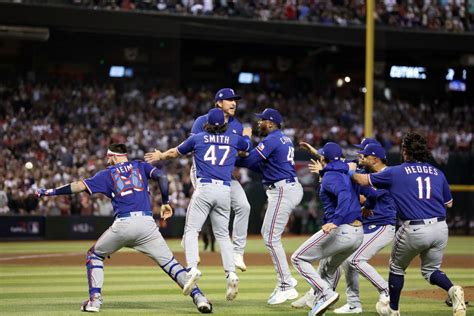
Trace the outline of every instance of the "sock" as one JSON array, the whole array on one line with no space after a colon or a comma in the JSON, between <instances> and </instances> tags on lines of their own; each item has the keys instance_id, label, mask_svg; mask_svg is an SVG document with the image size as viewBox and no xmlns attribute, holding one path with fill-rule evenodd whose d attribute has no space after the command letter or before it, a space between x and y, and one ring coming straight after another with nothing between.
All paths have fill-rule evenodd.
<instances>
[{"instance_id":1,"label":"sock","mask_svg":"<svg viewBox=\"0 0 474 316\"><path fill-rule=\"evenodd\" d=\"M449 278L447 277L445 273L439 270L437 270L431 274L430 279L430 283L438 286L442 288L446 291L450 291L449 290L453 285Z\"/></svg>"},{"instance_id":2,"label":"sock","mask_svg":"<svg viewBox=\"0 0 474 316\"><path fill-rule=\"evenodd\" d=\"M404 276L402 275L397 275L390 273L389 276L389 286L390 304L390 308L393 310L398 310L399 308L399 302L401 293L404 283Z\"/></svg>"}]
</instances>

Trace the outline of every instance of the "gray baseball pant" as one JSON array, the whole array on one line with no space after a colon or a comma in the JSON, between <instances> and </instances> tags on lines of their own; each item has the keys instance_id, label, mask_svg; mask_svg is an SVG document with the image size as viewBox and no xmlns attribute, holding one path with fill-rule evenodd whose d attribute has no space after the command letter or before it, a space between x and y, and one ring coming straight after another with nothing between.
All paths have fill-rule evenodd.
<instances>
[{"instance_id":1,"label":"gray baseball pant","mask_svg":"<svg viewBox=\"0 0 474 316\"><path fill-rule=\"evenodd\" d=\"M250 213L251 207L249 203L245 192L241 184L236 180L231 180L231 210L235 212L232 234L233 246L234 253L243 255L247 241L248 227ZM190 172L190 177L193 187L196 188L197 179L196 174L196 168L193 161Z\"/></svg>"},{"instance_id":2,"label":"gray baseball pant","mask_svg":"<svg viewBox=\"0 0 474 316\"><path fill-rule=\"evenodd\" d=\"M362 227L357 227L345 224L333 229L328 235L321 230L316 233L301 245L293 254L291 258L293 265L314 290L316 295L325 298L333 294L337 284L340 265L361 245L363 238L363 231ZM321 260L319 266L319 274L313 266L313 261Z\"/></svg>"},{"instance_id":3,"label":"gray baseball pant","mask_svg":"<svg viewBox=\"0 0 474 316\"><path fill-rule=\"evenodd\" d=\"M103 233L92 248L90 248L87 254L87 261L86 265L88 274L89 290L91 296L95 293L100 293L104 280L104 269L103 260L123 247L128 247L133 248L143 253L149 257L154 261L182 288L185 283L186 270L174 257L171 251L160 233L153 217L149 216L136 216L134 217L117 218L109 229Z\"/></svg>"},{"instance_id":4,"label":"gray baseball pant","mask_svg":"<svg viewBox=\"0 0 474 316\"><path fill-rule=\"evenodd\" d=\"M291 274L284 249L281 240L282 235L288 222L292 210L301 202L303 195L303 188L299 182L288 183L284 180L275 183L273 188L267 190L268 204L261 231L265 245L270 253L278 279L278 286L283 290L294 285L291 281Z\"/></svg>"},{"instance_id":5,"label":"gray baseball pant","mask_svg":"<svg viewBox=\"0 0 474 316\"><path fill-rule=\"evenodd\" d=\"M196 189L192 197L186 216L186 221L183 241L187 264L188 268L197 267L199 254L198 239L199 233L207 217L210 216L214 235L220 247L221 254L224 270L227 272L235 272L235 266L233 258L233 249L228 230L230 213L230 206L231 202L230 193L230 186L225 185L220 181L214 179L212 183L202 183L198 181Z\"/></svg>"},{"instance_id":6,"label":"gray baseball pant","mask_svg":"<svg viewBox=\"0 0 474 316\"><path fill-rule=\"evenodd\" d=\"M390 273L398 275L404 275L406 269L415 256L420 255L421 263L421 272L424 278L429 282L432 273L440 269L444 253L448 240L448 228L445 221L437 222L427 219L425 225L410 225L407 220L397 231L393 248L390 260Z\"/></svg>"},{"instance_id":7,"label":"gray baseball pant","mask_svg":"<svg viewBox=\"0 0 474 316\"><path fill-rule=\"evenodd\" d=\"M384 293L388 296L389 295L388 282L377 272L375 268L367 262L388 245L392 243L395 235L395 226L391 225L385 225L370 233L364 234L363 241L359 248L351 255L347 258L343 264L344 272L345 270L346 287L347 303L352 306L362 308L359 295L359 273L367 279L377 289L380 294Z\"/></svg>"}]
</instances>

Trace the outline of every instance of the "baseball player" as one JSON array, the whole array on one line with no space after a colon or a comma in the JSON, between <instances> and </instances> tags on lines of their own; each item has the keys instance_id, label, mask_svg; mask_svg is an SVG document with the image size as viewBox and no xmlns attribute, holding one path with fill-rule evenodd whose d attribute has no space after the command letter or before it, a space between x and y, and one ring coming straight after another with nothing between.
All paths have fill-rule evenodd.
<instances>
[{"instance_id":1,"label":"baseball player","mask_svg":"<svg viewBox=\"0 0 474 316\"><path fill-rule=\"evenodd\" d=\"M75 182L53 189L38 189L36 193L38 197L70 194L86 191L90 194L101 193L110 198L113 206L115 219L112 225L96 242L87 252L86 263L89 288L89 299L81 306L81 310L87 312L99 312L102 302L101 290L104 282L104 259L124 247L131 247L145 254L153 260L182 288L185 284L186 269L176 260L162 236L152 216L152 208L150 203L148 179L159 181L163 204L161 208L161 217L166 219L172 216L172 209L168 201L168 181L165 173L152 165L138 160L130 162L127 157L127 147L123 144L113 144L108 147L107 158L108 168L99 172L92 177L84 180ZM190 292L190 294L200 313L212 313L212 305L196 285Z\"/></svg>"},{"instance_id":2,"label":"baseball player","mask_svg":"<svg viewBox=\"0 0 474 316\"><path fill-rule=\"evenodd\" d=\"M389 294L388 283L384 279L368 262L371 258L389 244L393 242L395 231L397 207L394 200L388 191L384 189L376 189L368 186L362 187L360 193L367 198L363 205L363 215L362 219L364 232L364 238L360 247L344 262L343 267L345 271L346 289L347 303L341 307L334 310L334 314L357 314L362 313L362 307L359 296L359 290L358 273L365 277L379 292L379 301L389 302ZM359 156L359 163L368 173L373 172L380 172L386 169L386 158L385 149L376 143L369 143L364 149L358 152Z\"/></svg>"},{"instance_id":3,"label":"baseball player","mask_svg":"<svg viewBox=\"0 0 474 316\"><path fill-rule=\"evenodd\" d=\"M404 222L397 232L390 260L389 286L390 302L381 301L377 302L376 309L379 315L400 315L399 308L400 293L403 287L405 270L415 256L419 255L421 260L421 273L427 281L447 291L452 300L453 305L452 309L455 316L466 316L466 306L464 300L464 292L461 286L453 285L447 275L440 270L444 252L448 239L448 228L445 220L446 216L446 208L452 207L453 201L447 180L442 172L427 162L432 158L423 137L415 133L408 133L403 139L401 152L404 163L370 175L354 173L355 165L351 164L351 175L354 182L365 186L370 185L388 190L398 206L398 216Z\"/></svg>"},{"instance_id":4,"label":"baseball player","mask_svg":"<svg viewBox=\"0 0 474 316\"><path fill-rule=\"evenodd\" d=\"M245 246L246 247L248 226L250 211L250 205L242 186L236 179L232 178L231 183L231 208L235 213L232 234L235 266L242 271L246 271L247 268L243 258ZM216 107L223 110L228 127L225 133L226 135L234 134L242 136L243 130L243 126L235 117L235 113L237 105L237 101L241 99L241 96L235 94L234 90L229 88L224 88L217 91L214 100ZM207 122L207 114L197 118L192 126L191 135L197 134L205 131L204 127ZM196 188L196 169L194 161L191 170L191 178L194 188Z\"/></svg>"},{"instance_id":5,"label":"baseball player","mask_svg":"<svg viewBox=\"0 0 474 316\"><path fill-rule=\"evenodd\" d=\"M311 286L316 294L317 299L308 316L320 316L339 299L339 294L334 291L339 279L339 266L361 245L363 238L363 231L361 219L358 188L352 184L347 173L349 169L348 165L342 161L342 149L338 144L330 142L317 152L321 157L319 161L314 161L308 166L311 172L318 173L322 176L320 196L324 209L323 225L321 230L316 233L301 245L293 254L291 258L293 265L302 276ZM318 271L313 267L313 262L320 260Z\"/></svg>"},{"instance_id":6,"label":"baseball player","mask_svg":"<svg viewBox=\"0 0 474 316\"><path fill-rule=\"evenodd\" d=\"M268 108L256 116L260 118L258 122L258 128L264 139L250 152L249 156L238 161L238 165L260 171L263 177L263 183L267 189L268 204L261 231L266 246L270 253L278 279L278 283L268 300L268 304L280 304L288 300L297 298L298 294L295 288L297 281L291 275L286 256L281 240L282 235L292 210L300 203L303 196L303 189L296 176L294 164L294 147L292 141L280 130L282 118L278 110Z\"/></svg>"},{"instance_id":7,"label":"baseball player","mask_svg":"<svg viewBox=\"0 0 474 316\"><path fill-rule=\"evenodd\" d=\"M222 260L227 280L226 300L233 300L238 293L238 284L239 280L235 272L235 266L233 258L233 251L228 229L230 213L230 187L231 177L238 151L247 151L250 147L251 128L245 129L242 133L248 137L232 134L225 134L228 125L225 121L224 112L218 108L213 108L207 115L206 131L191 136L178 146L163 153L156 151L145 155L146 161L153 161L171 159L193 152L197 171L196 190L193 195L187 214L183 239L187 265L190 270L187 274L187 280L182 293L186 295L193 289L202 273L197 269L198 261L198 235L208 215L210 216L214 234L220 246Z\"/></svg>"}]
</instances>

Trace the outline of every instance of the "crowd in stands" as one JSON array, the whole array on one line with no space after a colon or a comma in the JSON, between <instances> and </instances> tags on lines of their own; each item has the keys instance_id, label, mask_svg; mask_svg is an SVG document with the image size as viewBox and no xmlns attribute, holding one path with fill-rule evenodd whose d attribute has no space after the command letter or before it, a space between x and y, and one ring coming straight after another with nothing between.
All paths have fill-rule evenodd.
<instances>
[{"instance_id":1,"label":"crowd in stands","mask_svg":"<svg viewBox=\"0 0 474 316\"><path fill-rule=\"evenodd\" d=\"M213 106L213 89L172 90L158 87L147 89L140 85L117 89L113 84L49 83L33 83L23 82L12 84L0 83L0 214L83 215L110 215L112 210L109 201L101 196L91 198L88 193L37 200L32 193L39 187L50 188L89 177L106 166L106 147L113 142L128 144L130 158L143 159L144 153L155 148L163 150L176 146L187 137L195 117L206 112ZM360 142L363 137L363 100L361 96L343 97L336 95L319 95L311 94L290 96L275 92L251 91L240 91L244 97L238 105L237 115L243 123L255 125L254 112L259 111L270 105L280 111L284 119L283 131L296 142L306 141L317 147L328 141L336 141L346 148L346 156L355 156L355 149L352 145ZM374 122L376 136L389 151L398 152L401 138L406 131L415 130L427 136L430 147L441 164L447 161L450 151L463 151L473 153L473 119L472 104L451 104L446 101L426 101L414 103L403 100L381 101L375 103ZM163 164L169 174L171 198L177 216L183 216L193 190L188 172L191 164L188 156ZM245 185L250 179L246 169L241 169L237 175ZM155 208L160 205L160 194L151 194ZM24 168L27 161L33 162L33 169ZM158 185L152 185L152 190L158 193Z\"/></svg>"},{"instance_id":2,"label":"crowd in stands","mask_svg":"<svg viewBox=\"0 0 474 316\"><path fill-rule=\"evenodd\" d=\"M72 0L75 5L114 10L142 10L169 13L255 19L263 21L296 21L326 25L349 26L357 26L365 23L365 0L359 0L222 0ZM411 28L455 32L472 31L474 19L474 5L464 0L385 0L376 2L375 19L376 24L400 28Z\"/></svg>"},{"instance_id":3,"label":"crowd in stands","mask_svg":"<svg viewBox=\"0 0 474 316\"><path fill-rule=\"evenodd\" d=\"M298 21L304 23L316 23L324 25L341 26L356 26L365 24L365 0L71 0L12 0L13 2L61 4L68 4L95 9L156 12L189 15L197 15L233 18L253 19L263 21ZM474 5L472 1L462 0L383 0L376 1L374 18L377 24L397 28L401 28L456 32L473 31L474 26Z\"/></svg>"}]
</instances>

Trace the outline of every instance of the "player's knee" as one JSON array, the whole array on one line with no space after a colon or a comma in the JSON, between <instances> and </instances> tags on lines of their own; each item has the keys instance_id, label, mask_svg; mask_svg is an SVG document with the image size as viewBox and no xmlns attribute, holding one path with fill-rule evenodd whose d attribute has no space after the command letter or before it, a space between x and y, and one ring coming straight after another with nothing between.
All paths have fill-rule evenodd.
<instances>
[{"instance_id":1,"label":"player's knee","mask_svg":"<svg viewBox=\"0 0 474 316\"><path fill-rule=\"evenodd\" d=\"M431 280L431 275L433 274L435 270L433 269L426 268L422 268L421 270L421 274L424 279L428 282L431 283L430 278Z\"/></svg>"},{"instance_id":2,"label":"player's knee","mask_svg":"<svg viewBox=\"0 0 474 316\"><path fill-rule=\"evenodd\" d=\"M298 256L296 252L292 254L291 259L291 263L294 265L292 266L298 265L299 261L300 263L300 258Z\"/></svg>"},{"instance_id":3,"label":"player's knee","mask_svg":"<svg viewBox=\"0 0 474 316\"><path fill-rule=\"evenodd\" d=\"M86 265L93 265L102 264L104 257L96 253L95 248L93 247L91 247L88 251L86 255Z\"/></svg>"}]
</instances>

